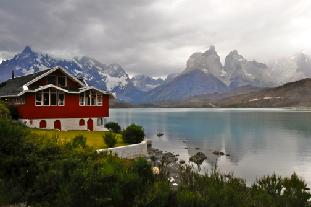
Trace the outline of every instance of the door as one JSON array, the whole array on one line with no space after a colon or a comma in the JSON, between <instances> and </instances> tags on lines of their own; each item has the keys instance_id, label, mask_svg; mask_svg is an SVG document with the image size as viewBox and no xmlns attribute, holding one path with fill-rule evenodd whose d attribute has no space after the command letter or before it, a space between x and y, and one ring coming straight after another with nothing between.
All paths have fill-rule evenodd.
<instances>
[{"instance_id":1,"label":"door","mask_svg":"<svg viewBox=\"0 0 311 207\"><path fill-rule=\"evenodd\" d=\"M87 126L88 130L93 131L93 120L92 119L88 119L87 124Z\"/></svg>"},{"instance_id":2,"label":"door","mask_svg":"<svg viewBox=\"0 0 311 207\"><path fill-rule=\"evenodd\" d=\"M54 129L62 130L61 129L61 124L60 120L56 120L55 122L54 120Z\"/></svg>"}]
</instances>

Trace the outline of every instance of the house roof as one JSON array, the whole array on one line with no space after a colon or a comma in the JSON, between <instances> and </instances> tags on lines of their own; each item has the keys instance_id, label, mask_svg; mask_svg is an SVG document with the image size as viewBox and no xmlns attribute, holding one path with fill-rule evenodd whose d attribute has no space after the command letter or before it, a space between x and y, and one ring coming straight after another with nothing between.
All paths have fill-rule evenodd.
<instances>
[{"instance_id":1,"label":"house roof","mask_svg":"<svg viewBox=\"0 0 311 207\"><path fill-rule=\"evenodd\" d=\"M48 71L50 69L42 71L36 73L25 76L17 77L13 79L8 80L4 82L0 83L0 97L3 96L15 96L24 91L23 86L27 83L36 78L42 75Z\"/></svg>"},{"instance_id":2,"label":"house roof","mask_svg":"<svg viewBox=\"0 0 311 207\"><path fill-rule=\"evenodd\" d=\"M68 93L78 93L83 92L87 90L93 89L98 91L104 94L109 94L110 96L112 95L108 93L91 86L89 86L83 83L75 77L62 68L60 67L56 67L54 68L53 68L42 71L32 74L26 76L18 77L14 78L2 83L0 83L0 97L14 97L19 96L27 92L36 92L43 89L53 87ZM59 87L52 84L44 85L46 86L41 86L38 88L34 90L30 90L29 91L28 86L46 76L59 69L62 71L66 74L72 79L80 84L82 86L76 91L69 91L65 89Z\"/></svg>"}]
</instances>

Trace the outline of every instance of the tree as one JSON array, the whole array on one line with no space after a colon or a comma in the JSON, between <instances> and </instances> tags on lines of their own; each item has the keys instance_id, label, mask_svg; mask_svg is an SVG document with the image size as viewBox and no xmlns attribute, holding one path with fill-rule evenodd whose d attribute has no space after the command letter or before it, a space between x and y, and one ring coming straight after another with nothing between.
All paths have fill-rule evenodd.
<instances>
[{"instance_id":1,"label":"tree","mask_svg":"<svg viewBox=\"0 0 311 207\"><path fill-rule=\"evenodd\" d=\"M142 127L138 125L132 124L126 128L123 133L123 139L125 143L132 144L136 144L141 142L142 140L143 142L144 136L145 136L143 127Z\"/></svg>"}]
</instances>

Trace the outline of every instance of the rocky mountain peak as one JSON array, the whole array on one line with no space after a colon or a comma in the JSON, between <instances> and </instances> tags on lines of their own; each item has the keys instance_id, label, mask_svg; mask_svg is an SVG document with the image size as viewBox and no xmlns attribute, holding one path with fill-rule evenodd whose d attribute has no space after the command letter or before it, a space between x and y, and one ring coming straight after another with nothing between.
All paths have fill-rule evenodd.
<instances>
[{"instance_id":1,"label":"rocky mountain peak","mask_svg":"<svg viewBox=\"0 0 311 207\"><path fill-rule=\"evenodd\" d=\"M34 52L31 48L30 46L26 46L22 52L22 53L26 54L24 53L34 53Z\"/></svg>"},{"instance_id":2,"label":"rocky mountain peak","mask_svg":"<svg viewBox=\"0 0 311 207\"><path fill-rule=\"evenodd\" d=\"M229 63L233 61L243 61L245 60L243 56L239 54L237 50L235 50L231 51L226 57L225 60L225 64L226 66L227 62Z\"/></svg>"},{"instance_id":3,"label":"rocky mountain peak","mask_svg":"<svg viewBox=\"0 0 311 207\"><path fill-rule=\"evenodd\" d=\"M223 72L221 61L220 63L220 58L216 51L215 46L211 45L209 49L203 53L199 52L192 54L189 58L187 62L187 66L185 72L187 72L193 70L199 69L205 72L205 73L209 73L212 74L217 77L222 77L224 74L224 70Z\"/></svg>"},{"instance_id":4,"label":"rocky mountain peak","mask_svg":"<svg viewBox=\"0 0 311 207\"><path fill-rule=\"evenodd\" d=\"M205 54L208 55L219 55L217 53L214 45L211 45L208 50L205 51Z\"/></svg>"}]
</instances>

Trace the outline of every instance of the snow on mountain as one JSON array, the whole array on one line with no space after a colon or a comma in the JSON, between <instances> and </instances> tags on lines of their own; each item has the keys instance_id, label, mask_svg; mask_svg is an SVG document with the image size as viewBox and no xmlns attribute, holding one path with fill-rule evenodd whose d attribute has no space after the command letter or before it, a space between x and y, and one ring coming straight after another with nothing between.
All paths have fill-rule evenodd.
<instances>
[{"instance_id":1,"label":"snow on mountain","mask_svg":"<svg viewBox=\"0 0 311 207\"><path fill-rule=\"evenodd\" d=\"M14 70L16 76L21 76L37 72L51 67L60 66L64 68L75 76L82 76L89 85L93 85L100 89L115 93L118 99L131 102L134 98L130 96L135 93L135 100L142 93L133 84L125 70L119 64L111 64L109 65L103 64L96 60L88 57L78 57L68 60L55 58L47 54L43 54L35 52L29 47L27 46L22 52L14 56L12 59L4 61L0 64L0 82L4 81L10 78L12 70Z\"/></svg>"},{"instance_id":2,"label":"snow on mountain","mask_svg":"<svg viewBox=\"0 0 311 207\"><path fill-rule=\"evenodd\" d=\"M134 86L143 91L148 91L154 88L159 86L164 83L164 80L160 78L156 79L145 75L136 75L130 80L133 82Z\"/></svg>"}]
</instances>

